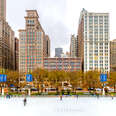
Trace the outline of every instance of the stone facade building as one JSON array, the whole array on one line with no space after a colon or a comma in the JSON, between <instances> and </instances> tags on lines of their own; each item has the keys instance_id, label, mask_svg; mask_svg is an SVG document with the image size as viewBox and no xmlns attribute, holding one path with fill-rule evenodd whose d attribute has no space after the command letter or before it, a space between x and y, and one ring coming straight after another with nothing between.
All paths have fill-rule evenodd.
<instances>
[{"instance_id":1,"label":"stone facade building","mask_svg":"<svg viewBox=\"0 0 116 116\"><path fill-rule=\"evenodd\" d=\"M63 71L61 70L66 71L70 71L68 72L77 71L81 71L82 69L82 62L81 58L44 58L44 69L51 71L54 70L58 70Z\"/></svg>"},{"instance_id":2,"label":"stone facade building","mask_svg":"<svg viewBox=\"0 0 116 116\"><path fill-rule=\"evenodd\" d=\"M78 50L78 35L76 38L73 34L71 37L70 50L70 57L77 57L78 53L77 54Z\"/></svg>"},{"instance_id":3,"label":"stone facade building","mask_svg":"<svg viewBox=\"0 0 116 116\"><path fill-rule=\"evenodd\" d=\"M8 69L12 69L13 71L15 68L15 49L14 51L15 46L14 41L15 43L14 36L14 32L6 21L6 0L0 0L0 68Z\"/></svg>"},{"instance_id":4,"label":"stone facade building","mask_svg":"<svg viewBox=\"0 0 116 116\"><path fill-rule=\"evenodd\" d=\"M49 44L44 45L44 43L48 43L46 42L45 33L38 19L39 18L38 14L36 10L27 10L26 13L27 11L27 16L25 18L25 29L20 29L19 32L19 71L22 72L31 72L36 69L39 68L43 68L43 61L44 55L47 56L49 56L49 52L48 47L45 46ZM46 48L48 49L43 49ZM46 52L48 53L45 53Z\"/></svg>"},{"instance_id":5,"label":"stone facade building","mask_svg":"<svg viewBox=\"0 0 116 116\"><path fill-rule=\"evenodd\" d=\"M116 38L114 41L113 39L110 43L110 65L111 71L116 71Z\"/></svg>"},{"instance_id":6,"label":"stone facade building","mask_svg":"<svg viewBox=\"0 0 116 116\"><path fill-rule=\"evenodd\" d=\"M107 13L97 13L89 12L84 9L83 9L80 16L78 32L78 57L82 57L83 59L84 68L84 72L91 70L96 70L104 72L109 72L110 70L110 48L109 25L109 14Z\"/></svg>"}]
</instances>

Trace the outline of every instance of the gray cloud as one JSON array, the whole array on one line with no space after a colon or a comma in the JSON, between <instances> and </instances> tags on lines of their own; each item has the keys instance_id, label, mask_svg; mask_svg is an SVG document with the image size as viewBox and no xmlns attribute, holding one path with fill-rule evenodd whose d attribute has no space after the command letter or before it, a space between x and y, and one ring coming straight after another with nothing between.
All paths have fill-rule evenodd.
<instances>
[{"instance_id":1,"label":"gray cloud","mask_svg":"<svg viewBox=\"0 0 116 116\"><path fill-rule=\"evenodd\" d=\"M112 39L116 38L116 31L115 27L116 23L116 17L115 13L116 9L115 2L114 0L80 0L82 1L74 0L7 0L7 19L12 28L15 30L16 34L17 37L18 35L18 34L17 30L25 27L25 23L24 16L26 15L25 10L28 9L37 9L38 13L40 17L39 19L42 26L46 33L47 34L50 36L51 42L51 50L53 54L54 52L54 48L57 47L63 46L64 49L65 47L65 51L69 49L70 35L74 33L75 34L77 34L78 22L81 9L84 8L90 12L109 12L110 14L110 20L111 28L110 26L111 35L111 39Z\"/></svg>"},{"instance_id":2,"label":"gray cloud","mask_svg":"<svg viewBox=\"0 0 116 116\"><path fill-rule=\"evenodd\" d=\"M7 18L9 23L16 32L16 36L18 36L18 34L17 30L24 28L25 24L24 16L26 15L25 10L28 9L37 9L40 18L39 19L42 26L45 31L45 33L49 35L51 42L51 48L52 54L54 51L55 47L60 47L69 43L69 37L70 39L69 31L65 24L65 19L67 7L66 4L66 0L12 0L12 4L11 5L11 0L7 0ZM53 53L52 55L53 57Z\"/></svg>"}]
</instances>

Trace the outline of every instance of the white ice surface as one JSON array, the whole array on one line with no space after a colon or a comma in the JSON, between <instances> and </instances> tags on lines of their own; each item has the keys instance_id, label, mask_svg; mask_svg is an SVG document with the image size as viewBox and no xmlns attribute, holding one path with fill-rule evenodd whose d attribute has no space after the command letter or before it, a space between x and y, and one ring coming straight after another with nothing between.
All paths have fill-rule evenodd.
<instances>
[{"instance_id":1,"label":"white ice surface","mask_svg":"<svg viewBox=\"0 0 116 116\"><path fill-rule=\"evenodd\" d=\"M97 99L96 97L91 98L93 97L86 98L88 97L80 97L77 101L77 98L71 97L64 98L62 99L64 100L60 101L59 97L54 97L50 98L44 97L46 98L39 97L37 98L27 98L27 104L24 108L23 101L24 98L14 98L8 99L4 98L0 98L0 116L116 116L116 98L113 99L113 101L110 97L106 98L101 98Z\"/></svg>"}]
</instances>

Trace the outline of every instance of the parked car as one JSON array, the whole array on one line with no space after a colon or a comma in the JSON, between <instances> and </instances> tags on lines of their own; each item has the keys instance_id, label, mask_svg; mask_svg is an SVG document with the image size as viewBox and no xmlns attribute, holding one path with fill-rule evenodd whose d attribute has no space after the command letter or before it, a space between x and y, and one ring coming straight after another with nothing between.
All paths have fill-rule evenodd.
<instances>
[{"instance_id":1,"label":"parked car","mask_svg":"<svg viewBox=\"0 0 116 116\"><path fill-rule=\"evenodd\" d=\"M18 91L18 89L14 87L9 89L12 91Z\"/></svg>"},{"instance_id":2,"label":"parked car","mask_svg":"<svg viewBox=\"0 0 116 116\"><path fill-rule=\"evenodd\" d=\"M31 88L31 91L38 91L38 89L36 88Z\"/></svg>"},{"instance_id":3,"label":"parked car","mask_svg":"<svg viewBox=\"0 0 116 116\"><path fill-rule=\"evenodd\" d=\"M46 88L45 90L48 92L52 92L56 91L56 88Z\"/></svg>"},{"instance_id":4,"label":"parked car","mask_svg":"<svg viewBox=\"0 0 116 116\"><path fill-rule=\"evenodd\" d=\"M83 90L83 89L79 87L77 88L75 89L77 90Z\"/></svg>"},{"instance_id":5,"label":"parked car","mask_svg":"<svg viewBox=\"0 0 116 116\"><path fill-rule=\"evenodd\" d=\"M63 90L70 90L72 89L68 87L64 87Z\"/></svg>"},{"instance_id":6,"label":"parked car","mask_svg":"<svg viewBox=\"0 0 116 116\"><path fill-rule=\"evenodd\" d=\"M89 91L93 91L95 89L93 88L88 88Z\"/></svg>"},{"instance_id":7,"label":"parked car","mask_svg":"<svg viewBox=\"0 0 116 116\"><path fill-rule=\"evenodd\" d=\"M102 89L101 88L97 88L94 90L98 91L102 91Z\"/></svg>"},{"instance_id":8,"label":"parked car","mask_svg":"<svg viewBox=\"0 0 116 116\"><path fill-rule=\"evenodd\" d=\"M114 89L109 87L105 87L109 90L107 91L114 92Z\"/></svg>"}]
</instances>

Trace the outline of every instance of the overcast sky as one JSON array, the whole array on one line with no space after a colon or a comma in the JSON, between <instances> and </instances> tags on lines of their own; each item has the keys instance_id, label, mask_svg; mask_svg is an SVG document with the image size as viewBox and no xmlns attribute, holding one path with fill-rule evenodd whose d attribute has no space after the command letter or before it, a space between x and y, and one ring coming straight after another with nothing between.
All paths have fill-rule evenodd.
<instances>
[{"instance_id":1,"label":"overcast sky","mask_svg":"<svg viewBox=\"0 0 116 116\"><path fill-rule=\"evenodd\" d=\"M40 18L39 19L40 22L46 34L48 34L50 38L51 42L51 55L54 56L54 50L56 47L60 47L64 48L64 51L69 51L70 40L71 34L77 34L78 25L80 13L83 7L84 8L90 12L106 12L110 13L110 38L111 40L116 38L116 7L115 0L7 0L7 20L10 25L16 33L17 38L18 36L18 30L21 29L25 28L25 23L24 16L26 15L25 10L30 9L36 9L38 12Z\"/></svg>"}]
</instances>

